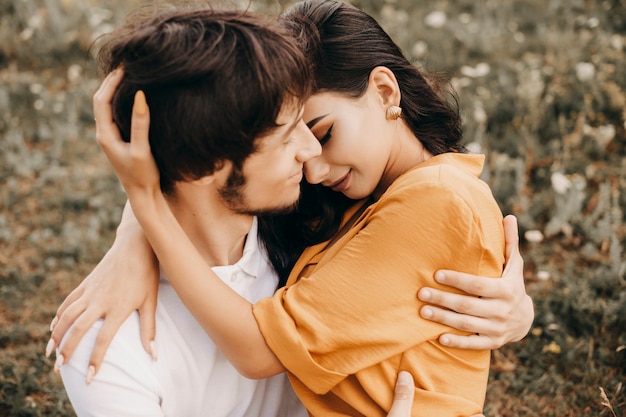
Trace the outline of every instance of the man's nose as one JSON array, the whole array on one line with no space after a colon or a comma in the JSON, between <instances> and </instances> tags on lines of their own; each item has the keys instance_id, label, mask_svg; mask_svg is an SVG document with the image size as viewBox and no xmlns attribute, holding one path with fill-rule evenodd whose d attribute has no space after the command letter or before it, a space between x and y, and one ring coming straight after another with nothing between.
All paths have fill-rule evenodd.
<instances>
[{"instance_id":1,"label":"man's nose","mask_svg":"<svg viewBox=\"0 0 626 417\"><path fill-rule=\"evenodd\" d=\"M296 156L297 160L303 163L322 154L322 149L320 143L303 121L301 120L296 127L293 135L297 135L298 145L299 145Z\"/></svg>"}]
</instances>

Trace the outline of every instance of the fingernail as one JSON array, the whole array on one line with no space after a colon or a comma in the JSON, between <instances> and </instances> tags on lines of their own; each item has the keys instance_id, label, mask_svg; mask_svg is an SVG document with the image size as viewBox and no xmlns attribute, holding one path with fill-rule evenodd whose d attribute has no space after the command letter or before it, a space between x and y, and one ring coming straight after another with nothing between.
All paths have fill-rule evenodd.
<instances>
[{"instance_id":1,"label":"fingernail","mask_svg":"<svg viewBox=\"0 0 626 417\"><path fill-rule=\"evenodd\" d=\"M58 318L56 315L52 320L50 324L50 331L52 332L57 324L59 319Z\"/></svg>"},{"instance_id":2,"label":"fingernail","mask_svg":"<svg viewBox=\"0 0 626 417\"><path fill-rule=\"evenodd\" d=\"M153 341L152 340L149 344L150 350L151 356L152 354L153 361L157 361L157 355L156 351L155 342Z\"/></svg>"},{"instance_id":3,"label":"fingernail","mask_svg":"<svg viewBox=\"0 0 626 417\"><path fill-rule=\"evenodd\" d=\"M432 309L428 307L425 307L421 309L421 314L423 318L429 319L433 317L433 313Z\"/></svg>"},{"instance_id":4,"label":"fingernail","mask_svg":"<svg viewBox=\"0 0 626 417\"><path fill-rule=\"evenodd\" d=\"M411 376L408 372L404 371L401 371L398 376L397 383L397 385L402 386L406 386L410 385L411 381Z\"/></svg>"},{"instance_id":5,"label":"fingernail","mask_svg":"<svg viewBox=\"0 0 626 417\"><path fill-rule=\"evenodd\" d=\"M88 385L91 384L93 377L95 374L95 367L92 365L91 364L88 368L88 370L86 378L86 382Z\"/></svg>"},{"instance_id":6,"label":"fingernail","mask_svg":"<svg viewBox=\"0 0 626 417\"><path fill-rule=\"evenodd\" d=\"M394 392L394 400L406 400L411 398L412 391L410 387L412 378L410 374L405 371L401 371L398 375Z\"/></svg>"},{"instance_id":7,"label":"fingernail","mask_svg":"<svg viewBox=\"0 0 626 417\"><path fill-rule=\"evenodd\" d=\"M54 366L54 372L58 374L60 371L60 369L64 362L64 358L62 354L60 353L58 353L56 357L56 360Z\"/></svg>"},{"instance_id":8,"label":"fingernail","mask_svg":"<svg viewBox=\"0 0 626 417\"><path fill-rule=\"evenodd\" d=\"M434 277L436 281L440 283L444 283L446 279L446 276L444 272L442 271L437 271Z\"/></svg>"},{"instance_id":9,"label":"fingernail","mask_svg":"<svg viewBox=\"0 0 626 417\"><path fill-rule=\"evenodd\" d=\"M138 90L135 95L134 100L134 110L136 114L141 115L145 115L147 112L147 104L145 95L143 91L142 90Z\"/></svg>"},{"instance_id":10,"label":"fingernail","mask_svg":"<svg viewBox=\"0 0 626 417\"><path fill-rule=\"evenodd\" d=\"M450 344L450 340L447 336L444 336L440 337L440 342L441 344L446 346Z\"/></svg>"},{"instance_id":11,"label":"fingernail","mask_svg":"<svg viewBox=\"0 0 626 417\"><path fill-rule=\"evenodd\" d=\"M427 289L422 289L419 293L419 298L424 301L427 301L431 299L432 295L431 291Z\"/></svg>"},{"instance_id":12,"label":"fingernail","mask_svg":"<svg viewBox=\"0 0 626 417\"><path fill-rule=\"evenodd\" d=\"M55 343L54 339L50 338L48 342L45 349L45 357L48 358L54 349L55 345Z\"/></svg>"}]
</instances>

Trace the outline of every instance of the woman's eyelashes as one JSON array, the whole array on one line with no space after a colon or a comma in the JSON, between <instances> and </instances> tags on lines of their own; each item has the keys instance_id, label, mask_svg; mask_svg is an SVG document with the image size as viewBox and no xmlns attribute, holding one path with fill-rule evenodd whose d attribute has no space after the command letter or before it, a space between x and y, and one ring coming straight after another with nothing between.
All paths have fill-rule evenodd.
<instances>
[{"instance_id":1,"label":"woman's eyelashes","mask_svg":"<svg viewBox=\"0 0 626 417\"><path fill-rule=\"evenodd\" d=\"M319 142L322 147L330 140L332 134L332 130L334 126L334 124L332 124L329 128L324 135L324 136L319 139Z\"/></svg>"}]
</instances>

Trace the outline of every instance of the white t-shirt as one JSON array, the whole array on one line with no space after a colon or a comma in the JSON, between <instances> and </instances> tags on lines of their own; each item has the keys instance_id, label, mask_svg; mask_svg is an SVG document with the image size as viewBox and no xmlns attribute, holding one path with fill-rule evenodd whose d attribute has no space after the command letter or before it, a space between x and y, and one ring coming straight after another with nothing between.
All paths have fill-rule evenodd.
<instances>
[{"instance_id":1,"label":"white t-shirt","mask_svg":"<svg viewBox=\"0 0 626 417\"><path fill-rule=\"evenodd\" d=\"M127 417L156 417L160 416L183 417L305 417L307 413L295 395L284 373L264 380L251 380L241 376L219 351L179 298L167 279L162 274L160 283L156 319L156 348L158 360L154 361L141 345L138 313L134 312L121 327L108 349L102 366L90 385L85 383L90 354L102 321L95 323L80 343L68 363L61 367L61 374L70 400L78 416ZM255 219L246 241L242 258L234 265L213 268L216 274L235 291L251 302L255 302L274 293L278 280L265 251L259 244L257 236L257 223Z\"/></svg>"}]
</instances>

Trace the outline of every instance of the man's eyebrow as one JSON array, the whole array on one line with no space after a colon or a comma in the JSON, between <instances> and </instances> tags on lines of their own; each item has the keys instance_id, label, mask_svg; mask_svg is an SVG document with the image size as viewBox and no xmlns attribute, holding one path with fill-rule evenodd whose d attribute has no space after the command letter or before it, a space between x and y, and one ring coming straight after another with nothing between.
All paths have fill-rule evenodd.
<instances>
[{"instance_id":1,"label":"man's eyebrow","mask_svg":"<svg viewBox=\"0 0 626 417\"><path fill-rule=\"evenodd\" d=\"M330 114L326 114L315 118L308 122L306 124L309 129L311 129L321 120L329 115Z\"/></svg>"}]
</instances>

